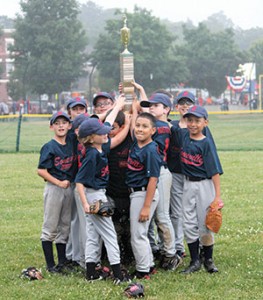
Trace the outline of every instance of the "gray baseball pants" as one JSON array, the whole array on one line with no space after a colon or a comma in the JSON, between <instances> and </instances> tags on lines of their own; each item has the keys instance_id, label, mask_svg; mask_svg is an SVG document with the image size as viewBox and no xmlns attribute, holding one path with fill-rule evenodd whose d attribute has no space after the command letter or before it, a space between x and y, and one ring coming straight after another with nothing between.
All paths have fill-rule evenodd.
<instances>
[{"instance_id":1,"label":"gray baseball pants","mask_svg":"<svg viewBox=\"0 0 263 300\"><path fill-rule=\"evenodd\" d=\"M182 174L176 173L172 173L172 182L170 198L170 217L173 225L175 236L175 245L176 251L177 251L185 252L184 245L183 221L183 195L184 179L184 175Z\"/></svg>"},{"instance_id":2,"label":"gray baseball pants","mask_svg":"<svg viewBox=\"0 0 263 300\"><path fill-rule=\"evenodd\" d=\"M130 207L130 220L131 240L131 244L136 263L136 270L140 272L149 272L150 267L154 266L153 256L149 240L147 235L150 221L156 209L159 199L159 194L157 188L155 193L154 198L151 205L150 216L149 221L145 222L139 222L139 218L140 212L144 204L145 199L146 191L140 191L134 192L130 194L130 198L131 202Z\"/></svg>"},{"instance_id":3,"label":"gray baseball pants","mask_svg":"<svg viewBox=\"0 0 263 300\"><path fill-rule=\"evenodd\" d=\"M42 226L41 241L53 241L56 243L66 244L68 240L70 230L71 216L71 207L73 199L73 190L72 185L66 189L57 186L51 183L47 182L44 189L44 221Z\"/></svg>"},{"instance_id":4,"label":"gray baseball pants","mask_svg":"<svg viewBox=\"0 0 263 300\"><path fill-rule=\"evenodd\" d=\"M183 200L183 223L185 239L188 244L192 243L199 239L203 246L209 246L214 244L214 234L206 227L205 222L206 214L210 204L214 200L215 194L214 186L212 180L208 179L196 182L190 181L185 179L184 183Z\"/></svg>"},{"instance_id":5,"label":"gray baseball pants","mask_svg":"<svg viewBox=\"0 0 263 300\"><path fill-rule=\"evenodd\" d=\"M103 241L106 248L108 259L111 265L120 264L120 252L118 243L117 236L113 222L111 217L105 217L95 214L86 214L86 236L85 259L86 263L92 262L96 263L100 261L102 241ZM90 204L96 200L108 201L104 189L96 190L89 188L86 191L86 197L89 203Z\"/></svg>"}]
</instances>

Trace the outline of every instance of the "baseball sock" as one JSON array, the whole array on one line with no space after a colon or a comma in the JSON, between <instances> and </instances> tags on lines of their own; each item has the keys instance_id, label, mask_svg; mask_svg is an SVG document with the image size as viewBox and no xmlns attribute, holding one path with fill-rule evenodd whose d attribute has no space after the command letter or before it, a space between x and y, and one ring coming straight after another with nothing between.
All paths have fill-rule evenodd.
<instances>
[{"instance_id":1,"label":"baseball sock","mask_svg":"<svg viewBox=\"0 0 263 300\"><path fill-rule=\"evenodd\" d=\"M199 261L199 239L197 240L193 243L189 243L188 246L190 254L191 260L193 262L197 261L198 259Z\"/></svg>"},{"instance_id":2,"label":"baseball sock","mask_svg":"<svg viewBox=\"0 0 263 300\"><path fill-rule=\"evenodd\" d=\"M120 262L119 264L111 265L111 266L113 273L114 277L119 279L122 280L123 280L123 275L121 271Z\"/></svg>"},{"instance_id":3,"label":"baseball sock","mask_svg":"<svg viewBox=\"0 0 263 300\"><path fill-rule=\"evenodd\" d=\"M51 268L55 266L53 251L53 249L52 242L50 241L42 241L42 247L44 254L47 266L47 268Z\"/></svg>"},{"instance_id":4,"label":"baseball sock","mask_svg":"<svg viewBox=\"0 0 263 300\"><path fill-rule=\"evenodd\" d=\"M66 255L66 244L58 243L56 245L58 257L58 263L59 265L63 265L66 261L67 260Z\"/></svg>"},{"instance_id":5,"label":"baseball sock","mask_svg":"<svg viewBox=\"0 0 263 300\"><path fill-rule=\"evenodd\" d=\"M95 266L96 268L96 263L94 262L90 262L86 263L86 278L89 279L95 276L96 275Z\"/></svg>"},{"instance_id":6,"label":"baseball sock","mask_svg":"<svg viewBox=\"0 0 263 300\"><path fill-rule=\"evenodd\" d=\"M209 245L211 246L203 246L204 254L205 261L206 260L211 259L213 255L213 245Z\"/></svg>"}]
</instances>

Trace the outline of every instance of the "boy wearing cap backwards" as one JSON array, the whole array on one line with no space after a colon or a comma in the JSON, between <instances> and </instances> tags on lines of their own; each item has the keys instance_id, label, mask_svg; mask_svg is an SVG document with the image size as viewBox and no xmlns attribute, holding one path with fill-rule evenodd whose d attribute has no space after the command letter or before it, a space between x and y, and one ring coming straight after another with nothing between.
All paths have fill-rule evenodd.
<instances>
[{"instance_id":1,"label":"boy wearing cap backwards","mask_svg":"<svg viewBox=\"0 0 263 300\"><path fill-rule=\"evenodd\" d=\"M170 135L171 133L167 118L171 109L171 102L170 97L162 93L154 93L148 101L140 101L140 107L149 107L149 112L157 119L156 126L156 131L153 136L153 140L158 144L160 154L162 158L162 165L158 184L159 200L155 214L155 219L159 235L163 244L160 251L162 255L160 264L163 269L168 270L175 270L182 262L181 258L176 254L175 245L175 239L173 227L170 217L169 211L170 207L170 192L172 179L172 175L167 167L167 153L170 141Z\"/></svg>"},{"instance_id":2,"label":"boy wearing cap backwards","mask_svg":"<svg viewBox=\"0 0 263 300\"><path fill-rule=\"evenodd\" d=\"M61 272L66 268L67 259L66 258L66 244L69 236L71 216L71 207L73 199L73 193L72 184L75 174L76 159L72 139L68 132L71 128L70 118L66 113L59 111L52 116L50 120L50 127L54 132L54 138L42 147L40 153L40 157L38 167L38 175L42 177L46 182L44 193L44 219L41 237L42 245L47 267L47 271L52 273ZM57 266L55 265L52 245L53 241L55 242L58 256L58 262Z\"/></svg>"},{"instance_id":3,"label":"boy wearing cap backwards","mask_svg":"<svg viewBox=\"0 0 263 300\"><path fill-rule=\"evenodd\" d=\"M110 149L110 141L107 134L111 131L112 127L104 125L101 121L96 118L89 118L80 125L78 136L79 141L86 147L86 155L79 170L75 180L76 184L84 210L86 214L86 232L87 236L85 253L86 265L86 279L90 281L103 279L96 270L96 263L100 260L101 240L104 242L111 267L113 271L114 279L114 283L117 284L128 280L122 275L120 264L120 253L115 229L111 217L105 217L95 214L90 214L90 205L99 199L107 203L107 198L105 193L109 178L108 160L107 155ZM116 116L117 109L121 104L120 100L105 121L112 124ZM124 103L124 96L119 99Z\"/></svg>"},{"instance_id":4,"label":"boy wearing cap backwards","mask_svg":"<svg viewBox=\"0 0 263 300\"><path fill-rule=\"evenodd\" d=\"M217 202L222 208L223 204L220 195L220 176L223 172L221 167L216 148L212 140L204 135L203 132L208 123L208 115L206 110L200 106L192 106L185 115L188 132L180 129L177 131L179 142L181 148L180 155L182 167L182 171L185 176L183 194L183 222L185 238L189 249L191 260L190 265L181 273L188 274L201 270L201 264L199 254L199 239L203 246L204 256L204 267L210 273L219 272L213 261L213 254L214 234L205 226L205 220L208 207L213 202Z\"/></svg>"}]
</instances>

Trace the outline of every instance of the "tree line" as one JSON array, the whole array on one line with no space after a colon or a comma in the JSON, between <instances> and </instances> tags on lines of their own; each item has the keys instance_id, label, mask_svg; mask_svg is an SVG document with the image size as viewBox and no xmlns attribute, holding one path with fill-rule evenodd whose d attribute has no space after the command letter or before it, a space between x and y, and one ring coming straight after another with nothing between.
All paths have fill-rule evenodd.
<instances>
[{"instance_id":1,"label":"tree line","mask_svg":"<svg viewBox=\"0 0 263 300\"><path fill-rule=\"evenodd\" d=\"M54 95L71 89L80 77L88 76L91 68L86 66L96 66L97 85L103 90L110 90L117 87L120 80L119 54L124 50L120 40L120 30L123 25L123 11L118 9L105 11L90 1L80 6L76 0L63 0L51 1L32 0L21 3L22 14L16 17L14 24L15 31L14 35L15 43L11 50L15 63L15 68L10 77L9 92L11 97L16 100L25 96L29 93ZM170 22L161 20L146 9L135 6L132 13L125 12L128 20L127 24L131 31L131 37L128 49L134 54L135 80L144 86L147 92L162 88L171 88L182 84L195 88L208 90L210 95L217 97L226 89L225 75L236 75L236 70L239 64L252 61L256 63L258 75L263 73L263 40L258 39L246 49L240 47L236 41L236 33L231 25L231 20L226 20L222 12L212 16L206 21L194 26L189 22L176 26ZM225 27L220 28L220 20L224 21ZM218 22L211 22L214 17ZM209 27L209 22L215 26Z\"/></svg>"}]
</instances>

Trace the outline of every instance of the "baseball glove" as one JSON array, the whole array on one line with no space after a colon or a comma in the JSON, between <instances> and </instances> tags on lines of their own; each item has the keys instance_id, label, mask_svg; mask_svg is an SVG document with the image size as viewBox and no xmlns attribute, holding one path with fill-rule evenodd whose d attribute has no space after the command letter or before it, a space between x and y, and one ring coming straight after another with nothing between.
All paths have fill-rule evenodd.
<instances>
[{"instance_id":1,"label":"baseball glove","mask_svg":"<svg viewBox=\"0 0 263 300\"><path fill-rule=\"evenodd\" d=\"M222 213L221 209L222 209L224 205L222 201L218 201L216 202L212 202L209 207L206 217L206 225L208 229L215 233L218 233L221 227L222 223Z\"/></svg>"},{"instance_id":2,"label":"baseball glove","mask_svg":"<svg viewBox=\"0 0 263 300\"><path fill-rule=\"evenodd\" d=\"M23 269L22 272L21 276L22 278L26 278L30 280L39 280L43 279L43 277L41 271L34 267L28 267L27 269Z\"/></svg>"},{"instance_id":3,"label":"baseball glove","mask_svg":"<svg viewBox=\"0 0 263 300\"><path fill-rule=\"evenodd\" d=\"M101 200L99 200L94 203L95 204L90 205L90 213L93 214L97 214L105 217L109 217L113 215L114 213L114 209L112 205L108 202L104 202Z\"/></svg>"},{"instance_id":4,"label":"baseball glove","mask_svg":"<svg viewBox=\"0 0 263 300\"><path fill-rule=\"evenodd\" d=\"M129 284L127 288L124 291L125 296L127 296L129 298L140 298L144 297L144 286L142 284L135 282L130 284Z\"/></svg>"}]
</instances>

